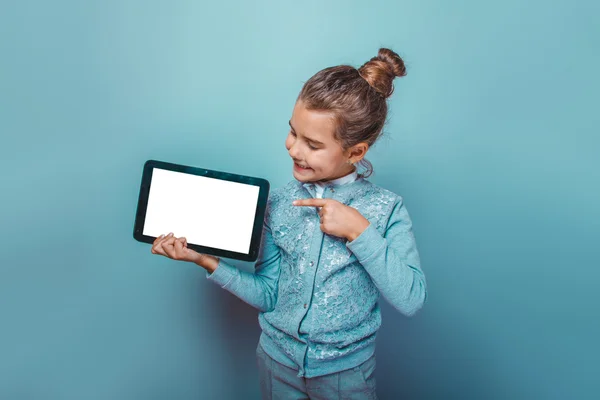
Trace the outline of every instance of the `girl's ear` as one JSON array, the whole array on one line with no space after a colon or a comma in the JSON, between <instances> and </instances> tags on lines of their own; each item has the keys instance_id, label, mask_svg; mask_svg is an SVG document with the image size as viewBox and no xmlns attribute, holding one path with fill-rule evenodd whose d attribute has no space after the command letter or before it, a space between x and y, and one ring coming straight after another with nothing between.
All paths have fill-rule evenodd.
<instances>
[{"instance_id":1,"label":"girl's ear","mask_svg":"<svg viewBox=\"0 0 600 400\"><path fill-rule=\"evenodd\" d=\"M351 147L348 151L349 156L352 160L353 163L356 163L360 161L366 154L369 148L369 145L365 142L361 142Z\"/></svg>"}]
</instances>

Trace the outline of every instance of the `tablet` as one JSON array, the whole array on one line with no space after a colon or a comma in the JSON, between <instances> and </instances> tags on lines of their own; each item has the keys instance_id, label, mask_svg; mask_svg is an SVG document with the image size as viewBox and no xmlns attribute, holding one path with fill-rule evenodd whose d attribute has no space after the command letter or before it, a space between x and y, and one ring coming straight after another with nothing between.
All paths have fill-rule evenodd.
<instances>
[{"instance_id":1,"label":"tablet","mask_svg":"<svg viewBox=\"0 0 600 400\"><path fill-rule=\"evenodd\" d=\"M134 228L134 238L141 242L152 244L156 238L162 234L174 233L175 237L185 237L190 248L200 253L254 262L258 256L270 183L265 179L153 160L149 160L144 163Z\"/></svg>"}]
</instances>

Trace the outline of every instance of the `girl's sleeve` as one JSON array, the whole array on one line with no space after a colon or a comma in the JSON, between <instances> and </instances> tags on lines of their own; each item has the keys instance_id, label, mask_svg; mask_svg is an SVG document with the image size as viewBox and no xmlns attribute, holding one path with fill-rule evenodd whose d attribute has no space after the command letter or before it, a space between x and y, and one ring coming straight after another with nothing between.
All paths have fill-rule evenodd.
<instances>
[{"instance_id":1,"label":"girl's sleeve","mask_svg":"<svg viewBox=\"0 0 600 400\"><path fill-rule=\"evenodd\" d=\"M262 234L261 243L254 273L241 270L220 258L217 267L212 273L206 272L208 280L212 281L235 295L247 303L261 311L266 312L273 309L276 302L281 258L280 253L280 249L274 242L269 224L269 216L270 204L266 211Z\"/></svg>"},{"instance_id":2,"label":"girl's sleeve","mask_svg":"<svg viewBox=\"0 0 600 400\"><path fill-rule=\"evenodd\" d=\"M420 260L412 227L412 222L400 196L392 211L383 237L375 227L371 224L357 237L352 241L347 242L346 246L350 249L369 274L382 295L389 301L392 306L406 316L412 316L422 307L427 297L426 279L420 265Z\"/></svg>"}]
</instances>

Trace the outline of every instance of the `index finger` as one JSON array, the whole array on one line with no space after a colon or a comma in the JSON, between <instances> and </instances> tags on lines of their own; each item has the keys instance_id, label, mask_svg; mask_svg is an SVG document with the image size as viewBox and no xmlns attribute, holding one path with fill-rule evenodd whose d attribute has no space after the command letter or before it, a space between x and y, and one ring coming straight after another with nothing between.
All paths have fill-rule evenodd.
<instances>
[{"instance_id":1,"label":"index finger","mask_svg":"<svg viewBox=\"0 0 600 400\"><path fill-rule=\"evenodd\" d=\"M326 204L328 200L327 199L317 198L312 198L310 199L301 199L293 201L292 205L299 206L313 206L322 207Z\"/></svg>"}]
</instances>

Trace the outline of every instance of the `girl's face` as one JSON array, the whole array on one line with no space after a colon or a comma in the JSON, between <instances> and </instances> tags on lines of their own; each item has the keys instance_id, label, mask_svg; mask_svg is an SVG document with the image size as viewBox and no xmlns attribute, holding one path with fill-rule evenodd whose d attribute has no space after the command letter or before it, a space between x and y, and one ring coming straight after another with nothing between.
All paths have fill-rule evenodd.
<instances>
[{"instance_id":1,"label":"girl's face","mask_svg":"<svg viewBox=\"0 0 600 400\"><path fill-rule=\"evenodd\" d=\"M302 182L329 181L346 175L355 170L354 165L348 163L350 150L344 152L339 142L334 140L335 123L332 114L324 111L308 110L304 107L301 99L295 105L290 122L290 130L286 139L285 145L292 160L293 174L296 179ZM362 157L353 156L352 162L358 162ZM300 168L300 165L307 168Z\"/></svg>"}]
</instances>

